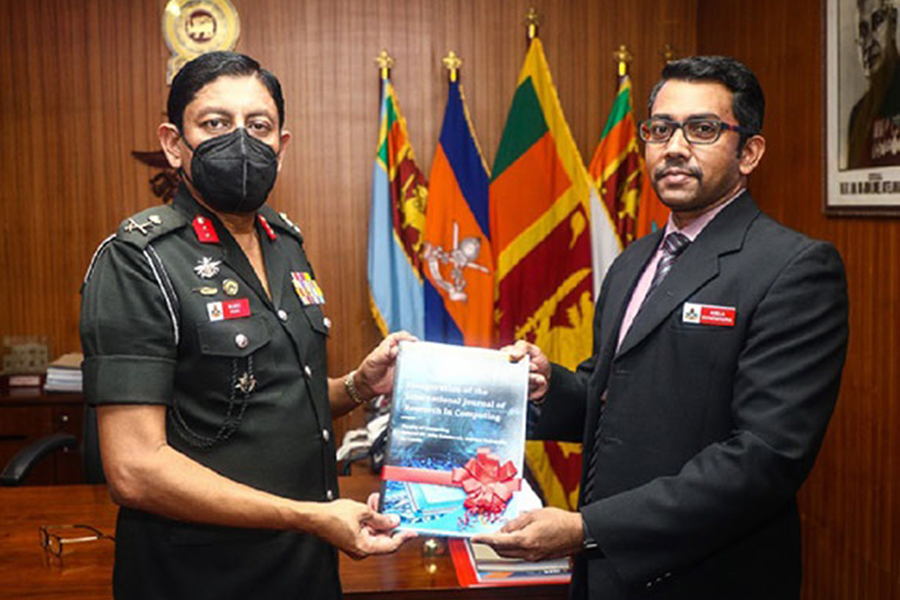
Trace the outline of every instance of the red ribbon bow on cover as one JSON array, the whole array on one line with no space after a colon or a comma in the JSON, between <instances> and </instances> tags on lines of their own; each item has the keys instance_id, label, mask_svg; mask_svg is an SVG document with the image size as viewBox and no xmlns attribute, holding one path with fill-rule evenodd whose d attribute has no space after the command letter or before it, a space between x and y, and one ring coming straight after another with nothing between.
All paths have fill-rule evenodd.
<instances>
[{"instance_id":1,"label":"red ribbon bow on cover","mask_svg":"<svg viewBox=\"0 0 900 600\"><path fill-rule=\"evenodd\" d=\"M470 512L475 514L496 515L503 513L513 493L521 489L521 478L515 478L517 471L511 460L501 466L498 457L490 453L490 448L478 448L476 457L469 460L464 467L452 469L452 484L461 486L468 496L463 505Z\"/></svg>"}]
</instances>

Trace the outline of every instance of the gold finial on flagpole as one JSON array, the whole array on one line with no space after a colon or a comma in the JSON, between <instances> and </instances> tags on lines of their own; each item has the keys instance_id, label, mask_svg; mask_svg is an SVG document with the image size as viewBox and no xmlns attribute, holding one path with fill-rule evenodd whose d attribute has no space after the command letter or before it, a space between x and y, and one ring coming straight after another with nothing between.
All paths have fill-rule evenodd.
<instances>
[{"instance_id":1,"label":"gold finial on flagpole","mask_svg":"<svg viewBox=\"0 0 900 600\"><path fill-rule=\"evenodd\" d=\"M535 7L530 7L525 20L527 28L527 38L529 42L538 36L538 27L540 23L540 19Z\"/></svg>"},{"instance_id":2,"label":"gold finial on flagpole","mask_svg":"<svg viewBox=\"0 0 900 600\"><path fill-rule=\"evenodd\" d=\"M450 81L455 83L458 79L459 71L463 63L462 59L452 50L450 50L448 55L443 58L442 61L443 65L448 69Z\"/></svg>"},{"instance_id":3,"label":"gold finial on flagpole","mask_svg":"<svg viewBox=\"0 0 900 600\"><path fill-rule=\"evenodd\" d=\"M677 51L672 45L668 43L664 45L661 55L665 62L668 63L674 61L677 57Z\"/></svg>"},{"instance_id":4,"label":"gold finial on flagpole","mask_svg":"<svg viewBox=\"0 0 900 600\"><path fill-rule=\"evenodd\" d=\"M382 49L378 56L374 60L380 71L381 80L388 80L390 76L390 71L394 65L394 60L388 53L387 49Z\"/></svg>"},{"instance_id":5,"label":"gold finial on flagpole","mask_svg":"<svg viewBox=\"0 0 900 600\"><path fill-rule=\"evenodd\" d=\"M628 65L633 59L633 54L628 49L625 44L619 46L618 50L614 51L612 54L614 59L617 63L618 67L618 76L621 78L628 74Z\"/></svg>"}]
</instances>

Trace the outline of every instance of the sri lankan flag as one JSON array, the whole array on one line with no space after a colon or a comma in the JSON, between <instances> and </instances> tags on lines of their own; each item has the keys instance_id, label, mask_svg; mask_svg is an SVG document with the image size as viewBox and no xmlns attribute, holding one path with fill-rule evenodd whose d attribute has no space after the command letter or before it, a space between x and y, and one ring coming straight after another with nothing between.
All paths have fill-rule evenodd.
<instances>
[{"instance_id":1,"label":"sri lankan flag","mask_svg":"<svg viewBox=\"0 0 900 600\"><path fill-rule=\"evenodd\" d=\"M642 195L642 199L639 202L637 212L636 239L665 227L670 213L670 210L661 202L649 183L649 176L647 176L646 186L649 191Z\"/></svg>"},{"instance_id":2,"label":"sri lankan flag","mask_svg":"<svg viewBox=\"0 0 900 600\"><path fill-rule=\"evenodd\" d=\"M424 307L420 252L423 240L427 194L427 182L417 166L409 140L405 120L402 116L395 92L389 80L383 80L378 149L373 172L373 186L369 233L368 274L373 315L382 334L404 329L421 338L424 334Z\"/></svg>"},{"instance_id":3,"label":"sri lankan flag","mask_svg":"<svg viewBox=\"0 0 900 600\"><path fill-rule=\"evenodd\" d=\"M593 234L597 251L597 240L613 227L619 246L616 252L610 256L611 245L607 245L600 255L595 252L595 277L599 280L620 250L635 240L666 225L669 211L659 200L651 186L648 173L639 148L632 102L632 82L627 74L620 79L617 95L589 169L591 177L600 193L601 207L606 216L605 220L597 218L603 214L594 209Z\"/></svg>"},{"instance_id":4,"label":"sri lankan flag","mask_svg":"<svg viewBox=\"0 0 900 600\"><path fill-rule=\"evenodd\" d=\"M461 85L458 81L451 81L439 143L431 169L423 251L424 270L427 280L425 284L425 338L433 341L487 347L493 344L493 259L489 234L488 190L489 182L488 169L482 156L466 106Z\"/></svg>"},{"instance_id":5,"label":"sri lankan flag","mask_svg":"<svg viewBox=\"0 0 900 600\"><path fill-rule=\"evenodd\" d=\"M551 360L572 369L591 354L593 303L589 206L592 184L564 118L539 39L533 39L529 49L495 160L490 188L492 242L496 258L496 317L500 345L526 339L540 346ZM572 508L576 504L581 455L554 445L550 453L542 443L530 442L526 452L526 460L538 480L548 504Z\"/></svg>"},{"instance_id":6,"label":"sri lankan flag","mask_svg":"<svg viewBox=\"0 0 900 600\"><path fill-rule=\"evenodd\" d=\"M600 192L601 208L608 218L602 224L595 213L594 232L596 239L598 227L613 228L619 251L635 239L636 216L639 204L647 202L654 196L639 149L632 106L632 84L629 76L625 75L621 79L616 97L590 166L590 174ZM602 261L604 273L614 255L608 260Z\"/></svg>"}]
</instances>

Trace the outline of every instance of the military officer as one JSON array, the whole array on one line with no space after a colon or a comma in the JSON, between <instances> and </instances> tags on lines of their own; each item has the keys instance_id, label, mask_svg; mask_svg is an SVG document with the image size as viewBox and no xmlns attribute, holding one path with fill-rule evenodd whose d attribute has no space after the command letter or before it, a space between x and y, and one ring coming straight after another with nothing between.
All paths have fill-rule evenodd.
<instances>
[{"instance_id":1,"label":"military officer","mask_svg":"<svg viewBox=\"0 0 900 600\"><path fill-rule=\"evenodd\" d=\"M397 341L411 337L405 334L390 335L345 378L326 377L326 341L330 325L321 308L325 298L304 252L302 233L290 220L265 205L291 137L284 124L284 104L279 81L249 56L217 51L188 62L172 82L168 103L168 121L158 128L160 142L170 164L181 172L183 182L171 206L154 207L128 219L97 250L84 281L81 325L86 395L97 408L101 450L110 492L120 506L113 585L116 598L255 598L340 598L336 548L355 558L396 550L410 535L391 532L397 522L361 503L338 499L332 418L390 390Z\"/></svg>"}]
</instances>

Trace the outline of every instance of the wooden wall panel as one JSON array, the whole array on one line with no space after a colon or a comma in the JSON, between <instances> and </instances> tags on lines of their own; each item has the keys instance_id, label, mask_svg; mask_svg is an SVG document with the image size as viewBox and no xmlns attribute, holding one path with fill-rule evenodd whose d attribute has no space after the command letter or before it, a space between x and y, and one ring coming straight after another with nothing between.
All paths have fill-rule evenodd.
<instances>
[{"instance_id":1,"label":"wooden wall panel","mask_svg":"<svg viewBox=\"0 0 900 600\"><path fill-rule=\"evenodd\" d=\"M815 2L700 0L698 4L698 52L735 55L758 74L767 95L766 135L768 143L767 154L750 186L764 210L787 225L816 237L833 241L842 253L847 268L851 306L851 339L840 399L815 469L800 495L804 527L804 598L811 600L900 600L900 396L900 377L898 347L900 280L896 263L900 254L900 223L897 219L827 218L822 215L824 131L823 118L824 81L821 3Z\"/></svg>"},{"instance_id":2,"label":"wooden wall panel","mask_svg":"<svg viewBox=\"0 0 900 600\"><path fill-rule=\"evenodd\" d=\"M368 308L365 263L371 172L377 135L379 84L373 57L385 46L397 60L393 77L420 166L428 172L437 140L446 95L445 72L440 60L451 48L464 58L463 83L482 146L490 165L497 147L526 48L523 21L529 6L534 5L542 16L541 34L565 113L585 161L589 161L616 91L612 50L627 43L637 57L633 67L639 115L662 63L660 49L668 42L686 53L694 49L695 0L575 0L564 2L513 0L306 0L233 0L243 23L237 50L253 55L282 79L287 103L286 126L295 134L271 203L301 224L328 303L326 309L335 324L330 356L333 373L348 371L378 339ZM129 157L132 150L156 150L155 128L163 116L166 94L165 71L168 52L161 35L162 0L99 0L82 4L59 0L34 0L22 3L0 2L0 163L3 184L0 188L0 299L0 334L41 334L50 336L54 354L77 349L78 287L94 249L127 215L155 203L147 182L153 172Z\"/></svg>"}]
</instances>

